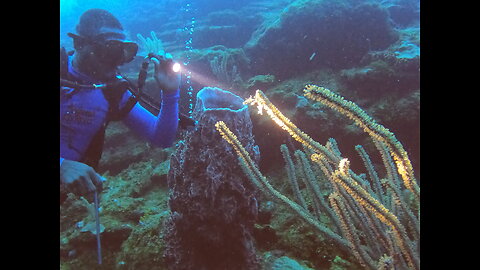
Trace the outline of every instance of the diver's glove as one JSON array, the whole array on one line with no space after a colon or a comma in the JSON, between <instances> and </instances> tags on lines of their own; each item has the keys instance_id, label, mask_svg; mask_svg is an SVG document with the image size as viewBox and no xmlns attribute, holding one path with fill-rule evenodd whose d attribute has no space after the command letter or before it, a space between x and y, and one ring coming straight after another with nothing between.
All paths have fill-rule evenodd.
<instances>
[{"instance_id":1,"label":"diver's glove","mask_svg":"<svg viewBox=\"0 0 480 270\"><path fill-rule=\"evenodd\" d=\"M156 82L160 89L161 89L165 92L170 93L174 92L179 89L181 77L181 73L172 71L173 60L170 54L166 54L166 56L154 55L151 59L154 64L154 77Z\"/></svg>"}]
</instances>

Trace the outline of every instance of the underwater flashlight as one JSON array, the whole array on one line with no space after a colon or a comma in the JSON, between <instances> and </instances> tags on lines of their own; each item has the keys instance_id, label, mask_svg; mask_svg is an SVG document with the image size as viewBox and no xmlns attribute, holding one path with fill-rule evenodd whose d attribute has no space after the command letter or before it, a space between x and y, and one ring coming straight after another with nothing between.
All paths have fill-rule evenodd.
<instances>
[{"instance_id":1,"label":"underwater flashlight","mask_svg":"<svg viewBox=\"0 0 480 270\"><path fill-rule=\"evenodd\" d=\"M176 73L179 72L180 72L181 68L181 66L178 62L174 62L176 63L173 63L172 67L172 71Z\"/></svg>"},{"instance_id":2,"label":"underwater flashlight","mask_svg":"<svg viewBox=\"0 0 480 270\"><path fill-rule=\"evenodd\" d=\"M177 73L181 71L181 64L177 62L172 62L174 61L170 58L166 58L165 56L160 55L156 55L152 53L149 53L145 58L144 64L146 69L147 66L148 68L148 63L154 58L158 65L159 64L161 63L165 68L169 69L174 72Z\"/></svg>"}]
</instances>

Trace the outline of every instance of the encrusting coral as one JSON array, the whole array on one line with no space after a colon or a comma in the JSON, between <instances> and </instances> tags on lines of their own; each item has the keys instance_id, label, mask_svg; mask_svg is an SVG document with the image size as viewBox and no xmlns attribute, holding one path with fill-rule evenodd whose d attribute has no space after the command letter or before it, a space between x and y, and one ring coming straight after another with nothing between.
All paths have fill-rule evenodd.
<instances>
[{"instance_id":1,"label":"encrusting coral","mask_svg":"<svg viewBox=\"0 0 480 270\"><path fill-rule=\"evenodd\" d=\"M257 90L255 96L246 100L245 104L256 105L260 114L266 111L269 117L296 140L301 143L304 149L295 151L296 163L293 169L288 150L284 145L280 148L287 164L288 175L296 202L277 190L260 171L236 137L222 121L217 122L215 126L222 136L234 149L238 156L241 165L249 180L263 192L284 203L288 206L304 220L337 244L339 248L353 255L362 268L371 269L420 269L419 249L420 189L415 179L411 163L402 145L389 130L376 122L354 103L349 101L325 88L314 85L307 85L304 90L306 97L319 102L337 111L351 119L369 135L381 156L386 175L381 179L368 155L361 145L355 146L368 172L369 179L363 174L357 174L350 169L350 161L346 158L342 157L335 140L331 138L325 145L320 144L298 128L275 107L261 91ZM304 181L305 190L299 190L298 177ZM320 191L320 187L328 187L328 196ZM319 218L323 213L330 222L326 222Z\"/></svg>"}]
</instances>

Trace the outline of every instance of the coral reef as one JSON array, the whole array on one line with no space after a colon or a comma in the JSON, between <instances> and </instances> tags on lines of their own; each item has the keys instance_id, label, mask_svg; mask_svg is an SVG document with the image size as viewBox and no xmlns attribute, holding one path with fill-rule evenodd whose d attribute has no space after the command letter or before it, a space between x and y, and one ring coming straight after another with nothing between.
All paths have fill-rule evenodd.
<instances>
[{"instance_id":1,"label":"coral reef","mask_svg":"<svg viewBox=\"0 0 480 270\"><path fill-rule=\"evenodd\" d=\"M250 37L250 33L254 31L254 29L260 20L260 17L241 13L238 10L226 9L225 10L211 11L204 19L202 25L198 27L192 37L195 41L196 48L206 48L218 45L219 44L229 48L240 48L247 42Z\"/></svg>"},{"instance_id":2,"label":"coral reef","mask_svg":"<svg viewBox=\"0 0 480 270\"><path fill-rule=\"evenodd\" d=\"M304 266L303 266L296 261L286 256L281 256L283 257L278 258L273 261L271 266L271 270L310 270L312 269Z\"/></svg>"},{"instance_id":3,"label":"coral reef","mask_svg":"<svg viewBox=\"0 0 480 270\"><path fill-rule=\"evenodd\" d=\"M408 26L414 24L419 24L420 14L420 1L412 0L383 0L385 1L380 1L382 6L388 10L389 16L391 18L392 22L399 26Z\"/></svg>"},{"instance_id":4,"label":"coral reef","mask_svg":"<svg viewBox=\"0 0 480 270\"><path fill-rule=\"evenodd\" d=\"M243 104L242 98L222 89L209 87L201 90L198 94L193 117L197 122L195 129L187 132L184 140L180 142L176 152L172 157L168 179L170 193L169 204L171 211L165 230L165 239L166 243L165 260L169 269L257 269L257 260L253 238L253 227L257 212L257 205L253 187L243 176L238 174L240 169L235 155L229 146L215 131L214 124L218 121L225 121L240 134L239 140L243 142L251 155L259 159L259 152L255 146L251 131L252 125L247 106Z\"/></svg>"},{"instance_id":5,"label":"coral reef","mask_svg":"<svg viewBox=\"0 0 480 270\"><path fill-rule=\"evenodd\" d=\"M239 72L239 68L236 61L235 56L238 55L244 59L247 59L242 50L232 50L228 50L222 46L218 46L215 48L222 48L222 50L217 50L219 53L216 55L209 61L212 72L220 83L224 83L230 88L236 84L242 83L242 79ZM248 60L244 61L248 63ZM238 52L239 54L234 53Z\"/></svg>"},{"instance_id":6,"label":"coral reef","mask_svg":"<svg viewBox=\"0 0 480 270\"><path fill-rule=\"evenodd\" d=\"M301 91L306 84L321 85L356 103L379 123L390 128L407 152L418 181L420 176L419 124L420 106L420 41L418 0L359 1L355 0L258 0L225 1L221 0L187 1L160 0L155 2L133 1L109 6L119 15L131 41L139 32L140 47L162 47L180 61L190 62L181 81L192 83L193 95L189 96L182 84L180 105L183 113L189 112L192 98L204 86L221 87L245 99L260 88L272 103L302 131L317 141L333 145L329 137L335 138L342 157L349 157L351 172L359 172L357 180L368 188L369 181L377 175L379 181L371 182L370 189L375 192L382 190L384 196L372 196L382 202L390 212L397 215L402 225L410 214L394 203L397 196L416 217L418 206L415 197L402 183L381 181L390 177L401 179L393 160L384 144L376 144L369 135L341 114L323 104L306 98ZM99 172L108 179L101 197L101 210L103 266L96 266L95 236L92 232L91 203L70 194L60 208L60 233L61 269L167 269L162 253L166 250L166 225L170 217L167 175L170 168L170 156L176 149L155 149L137 138L120 123L111 123L107 130L105 146ZM367 258L362 249L377 262L386 263L399 260L379 253L383 246L370 245L370 235L360 223L367 216L348 215L361 243L355 254L316 230L286 204L258 191L258 215L251 232L262 269L271 270L277 258L288 257L303 266L315 269L364 269L357 257ZM301 145L286 132L279 132L275 123L268 118L251 111L251 133L262 152L262 159L253 158L272 186L302 208L305 204L313 217L349 243L356 244L356 236L347 237L343 232L353 229L338 219L333 204L337 205L337 213L354 210L357 205L346 191L329 199L334 187L342 184L328 180ZM120 68L122 74L135 82L143 58L141 51L138 58ZM160 97L155 80L148 76L144 90L159 103ZM325 179L319 183L323 201L308 184L309 167L316 178ZM390 229L369 211L370 218L380 224L382 234L387 230L387 239L394 240L396 227ZM212 125L211 130L205 129L200 137L217 136L217 144L223 143ZM179 149L186 151L184 136L190 131L179 129ZM413 221L406 223L408 238L413 238ZM61 33L61 44L72 47L71 40ZM218 151L234 152L229 146L219 146ZM228 167L236 166L237 158L229 159ZM241 139L243 130L238 131L226 123ZM77 22L73 20L67 32L71 32ZM246 147L251 156L256 156L254 149ZM333 174L339 162L331 165ZM236 171L238 178L243 176L242 171ZM387 263L379 269L389 269ZM364 246L375 246L370 251ZM394 249L401 255L399 246Z\"/></svg>"},{"instance_id":7,"label":"coral reef","mask_svg":"<svg viewBox=\"0 0 480 270\"><path fill-rule=\"evenodd\" d=\"M276 81L275 76L270 74L266 74L268 75L257 75L249 79L247 83L246 88L250 90L263 89L271 87Z\"/></svg>"},{"instance_id":8,"label":"coral reef","mask_svg":"<svg viewBox=\"0 0 480 270\"><path fill-rule=\"evenodd\" d=\"M192 64L189 65L189 68L192 72L192 84L195 89L201 89L204 87L217 87L231 91L238 91L243 88L243 79L249 77L249 70L250 60L246 55L242 48L228 48L222 45L216 45L208 48L198 49L194 49L188 52L184 51L177 55L179 59L189 57Z\"/></svg>"},{"instance_id":9,"label":"coral reef","mask_svg":"<svg viewBox=\"0 0 480 270\"><path fill-rule=\"evenodd\" d=\"M372 96L382 97L395 95L401 98L410 92L419 88L420 74L419 28L415 27L410 27L397 31L399 35L400 39L384 50L372 51L365 55L357 66L340 71L341 80L351 91L360 96L368 98Z\"/></svg>"},{"instance_id":10,"label":"coral reef","mask_svg":"<svg viewBox=\"0 0 480 270\"><path fill-rule=\"evenodd\" d=\"M346 116L365 131L372 139L381 155L386 172L385 178L380 179L368 155L360 145L356 147L366 166L370 179L357 174L350 169L350 160L342 157L335 140L330 139L325 146L317 142L300 130L273 105L260 90L255 95L244 102L258 107L259 114L266 111L270 118L304 147L304 151L299 150L295 151L297 169L305 184L305 192L311 200L311 206L307 206L304 196L300 192L294 172L294 168L286 147L282 148L287 165L287 170L297 202L290 199L276 189L260 171L236 137L222 120L216 123L216 128L225 140L234 147L244 171L252 183L265 193L290 207L296 214L345 251L350 251L362 268L375 269L390 266L413 269L419 269L419 238L420 234L419 221L420 188L417 184L409 158L402 145L390 131L377 123L354 103L324 88L309 84L305 88L305 96L322 103ZM328 206L321 190L325 184L329 184ZM322 213L326 214L335 226L321 221ZM306 158L310 156L311 162Z\"/></svg>"},{"instance_id":11,"label":"coral reef","mask_svg":"<svg viewBox=\"0 0 480 270\"><path fill-rule=\"evenodd\" d=\"M269 72L282 79L287 76L298 75L310 69L328 66L334 68L350 67L359 63L364 54L371 50L386 49L397 37L387 20L388 14L386 10L377 5L369 3L360 3L356 1L310 1L300 0L294 1L269 20L265 20L263 24L252 34L252 38L246 43L244 47L248 56L255 60L254 72L260 74Z\"/></svg>"},{"instance_id":12,"label":"coral reef","mask_svg":"<svg viewBox=\"0 0 480 270\"><path fill-rule=\"evenodd\" d=\"M104 189L100 196L100 222L104 229L101 235L103 266L97 265L95 236L89 228L94 221L91 211L92 203L81 197L69 193L65 202L60 205L60 259L61 269L164 269L162 255L164 248L164 242L160 230L168 215L168 195L166 179L169 160L167 159L173 148L163 149L151 148L144 142L138 138L121 123L113 122L107 127L105 148L99 172L108 180L104 184Z\"/></svg>"}]
</instances>

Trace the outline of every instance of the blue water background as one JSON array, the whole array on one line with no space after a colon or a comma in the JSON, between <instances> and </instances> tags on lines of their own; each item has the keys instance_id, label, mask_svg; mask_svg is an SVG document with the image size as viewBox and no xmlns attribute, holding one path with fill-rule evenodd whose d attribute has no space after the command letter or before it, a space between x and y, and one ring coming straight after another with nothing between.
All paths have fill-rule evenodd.
<instances>
[{"instance_id":1,"label":"blue water background","mask_svg":"<svg viewBox=\"0 0 480 270\"><path fill-rule=\"evenodd\" d=\"M137 41L136 34L139 33L147 37L150 35L150 31L154 30L163 29L168 21L175 21L177 27L169 30L183 31L184 26L192 23L192 18L199 19L214 11L226 9L235 9L257 1L251 0L60 0L60 41L61 45L71 49L72 45L71 40L67 35L68 32L75 33L75 27L82 13L91 8L99 8L108 10L119 19L131 40Z\"/></svg>"}]
</instances>

